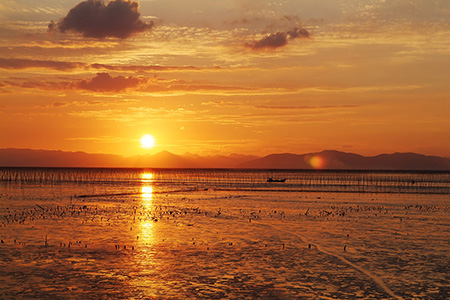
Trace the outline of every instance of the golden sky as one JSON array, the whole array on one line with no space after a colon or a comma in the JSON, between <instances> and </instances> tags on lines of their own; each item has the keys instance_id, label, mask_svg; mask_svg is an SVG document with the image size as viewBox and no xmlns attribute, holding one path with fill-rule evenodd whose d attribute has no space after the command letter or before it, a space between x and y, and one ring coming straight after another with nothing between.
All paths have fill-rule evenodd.
<instances>
[{"instance_id":1,"label":"golden sky","mask_svg":"<svg viewBox=\"0 0 450 300\"><path fill-rule=\"evenodd\" d=\"M107 153L129 156L166 150L174 153L223 154L237 153L263 155L282 152L303 153L331 149L368 155L397 152L412 152L450 157L450 6L447 0L221 0L148 0L136 2L120 0L110 2L69 0L1 0L0 8L0 148L24 148ZM139 141L144 134L154 135L157 145L151 150L141 148Z\"/></svg>"}]
</instances>

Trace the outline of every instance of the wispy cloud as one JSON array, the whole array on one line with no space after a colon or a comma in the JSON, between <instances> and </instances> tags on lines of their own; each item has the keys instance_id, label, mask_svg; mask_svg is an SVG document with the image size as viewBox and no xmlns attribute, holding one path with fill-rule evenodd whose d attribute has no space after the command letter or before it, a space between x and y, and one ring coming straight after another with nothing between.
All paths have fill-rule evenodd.
<instances>
[{"instance_id":1,"label":"wispy cloud","mask_svg":"<svg viewBox=\"0 0 450 300\"><path fill-rule=\"evenodd\" d=\"M118 65L96 64L98 63L89 65L90 68L97 69L102 69L116 71L160 71L188 70L207 70L205 69L214 70L219 70L222 68L217 66L211 67L197 67L189 65L187 66L174 66L152 65Z\"/></svg>"},{"instance_id":2,"label":"wispy cloud","mask_svg":"<svg viewBox=\"0 0 450 300\"><path fill-rule=\"evenodd\" d=\"M52 90L69 90L74 88L73 82L62 81L56 82L52 81L36 80L20 80L14 79L16 80L9 80L3 81L4 87L13 87L27 89L31 89Z\"/></svg>"},{"instance_id":3,"label":"wispy cloud","mask_svg":"<svg viewBox=\"0 0 450 300\"><path fill-rule=\"evenodd\" d=\"M51 22L48 26L49 31L53 31L58 30L63 33L70 31L80 33L85 37L88 37L101 39L109 37L114 37L124 39L134 34L151 29L154 25L153 21L144 22L141 18L138 2L127 0L112 0L106 4L100 0L88 0L80 3L70 10L66 17L57 22Z\"/></svg>"},{"instance_id":4,"label":"wispy cloud","mask_svg":"<svg viewBox=\"0 0 450 300\"><path fill-rule=\"evenodd\" d=\"M12 87L27 89L54 90L60 90L87 91L97 93L122 93L132 89L142 94L151 93L171 94L182 93L222 93L251 92L257 90L257 88L242 86L214 84L202 81L190 81L178 79L167 79L155 77L150 77L138 76L140 77L117 75L119 76L113 76L108 73L97 73L93 78L78 80L55 81L36 78L32 80L25 78L11 78L8 80L0 81L0 86L5 88Z\"/></svg>"},{"instance_id":5,"label":"wispy cloud","mask_svg":"<svg viewBox=\"0 0 450 300\"><path fill-rule=\"evenodd\" d=\"M355 105L331 105L311 106L307 105L301 106L281 106L261 105L257 105L259 106L255 106L255 108L263 109L267 109L274 110L272 109L283 110L295 110L316 109L326 109L345 108L356 108L359 106Z\"/></svg>"},{"instance_id":6,"label":"wispy cloud","mask_svg":"<svg viewBox=\"0 0 450 300\"><path fill-rule=\"evenodd\" d=\"M17 70L35 68L42 68L63 71L67 71L77 69L90 69L97 70L120 71L145 72L148 71L172 71L179 70L177 71L216 70L221 70L222 68L218 66L208 67L198 67L189 65L187 66L174 66L152 65L116 65L95 63L89 64L78 62L68 62L48 60L19 59L13 58L0 58L0 69Z\"/></svg>"},{"instance_id":7,"label":"wispy cloud","mask_svg":"<svg viewBox=\"0 0 450 300\"><path fill-rule=\"evenodd\" d=\"M242 86L236 86L226 85L212 84L197 82L192 82L181 80L154 80L142 91L153 92L190 92L213 91L230 91L228 92L236 91L251 91L256 89L248 87Z\"/></svg>"},{"instance_id":8,"label":"wispy cloud","mask_svg":"<svg viewBox=\"0 0 450 300\"><path fill-rule=\"evenodd\" d=\"M443 21L447 23L450 16L450 7L447 0L434 0L431 2L428 0L417 0L412 2L396 0L389 1L377 1L370 5L364 6L361 10L361 17L369 18L374 20L393 21L397 22L402 21L417 23L438 22Z\"/></svg>"},{"instance_id":9,"label":"wispy cloud","mask_svg":"<svg viewBox=\"0 0 450 300\"><path fill-rule=\"evenodd\" d=\"M107 73L98 73L96 76L90 79L78 81L61 81L31 80L27 79L19 80L16 79L3 81L4 87L16 87L28 89L55 90L84 90L88 91L105 93L112 92L123 92L130 88L136 88L141 84L146 84L147 79L139 77L131 77L133 76L126 77L121 75L113 77Z\"/></svg>"},{"instance_id":10,"label":"wispy cloud","mask_svg":"<svg viewBox=\"0 0 450 300\"><path fill-rule=\"evenodd\" d=\"M67 62L44 60L17 59L12 58L8 59L0 58L0 68L5 69L16 70L32 68L44 68L63 71L71 70L76 68L85 67L85 64L81 63L73 62Z\"/></svg>"}]
</instances>

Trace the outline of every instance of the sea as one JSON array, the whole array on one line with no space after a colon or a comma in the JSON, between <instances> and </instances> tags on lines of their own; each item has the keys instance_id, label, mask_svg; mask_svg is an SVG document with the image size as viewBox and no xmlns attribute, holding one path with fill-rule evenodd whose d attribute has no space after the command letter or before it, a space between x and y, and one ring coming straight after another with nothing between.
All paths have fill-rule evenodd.
<instances>
[{"instance_id":1,"label":"sea","mask_svg":"<svg viewBox=\"0 0 450 300\"><path fill-rule=\"evenodd\" d=\"M450 299L450 172L343 171L297 170L179 169L16 168L0 168L0 299Z\"/></svg>"}]
</instances>

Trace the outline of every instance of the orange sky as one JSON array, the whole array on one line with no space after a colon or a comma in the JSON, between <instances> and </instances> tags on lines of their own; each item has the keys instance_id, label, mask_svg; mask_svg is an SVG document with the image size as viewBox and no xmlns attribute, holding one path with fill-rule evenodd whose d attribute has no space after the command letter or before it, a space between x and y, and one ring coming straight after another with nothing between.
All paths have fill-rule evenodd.
<instances>
[{"instance_id":1,"label":"orange sky","mask_svg":"<svg viewBox=\"0 0 450 300\"><path fill-rule=\"evenodd\" d=\"M136 3L123 0L107 3L60 0L4 0L0 5L0 148L29 148L119 154L127 156L167 150L174 153L223 154L237 153L263 155L280 152L303 153L331 149L368 155L396 152L412 152L450 157L450 8L447 0L424 1L380 0L287 0L279 1L233 0L215 1L147 0ZM153 134L158 145L149 151L140 147L139 140L143 134ZM94 16L88 23L84 23L87 10Z\"/></svg>"}]
</instances>

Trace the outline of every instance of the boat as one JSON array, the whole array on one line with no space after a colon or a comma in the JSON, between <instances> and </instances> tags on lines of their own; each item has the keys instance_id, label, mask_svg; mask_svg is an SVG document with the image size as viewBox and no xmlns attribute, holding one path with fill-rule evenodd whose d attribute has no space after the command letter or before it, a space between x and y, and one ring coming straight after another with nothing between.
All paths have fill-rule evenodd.
<instances>
[{"instance_id":1,"label":"boat","mask_svg":"<svg viewBox=\"0 0 450 300\"><path fill-rule=\"evenodd\" d=\"M277 179L269 178L268 177L267 182L285 182L286 180L286 178L282 179Z\"/></svg>"}]
</instances>

